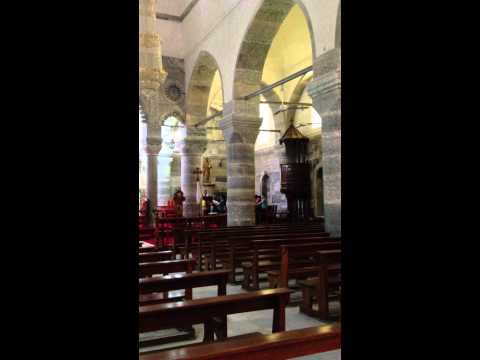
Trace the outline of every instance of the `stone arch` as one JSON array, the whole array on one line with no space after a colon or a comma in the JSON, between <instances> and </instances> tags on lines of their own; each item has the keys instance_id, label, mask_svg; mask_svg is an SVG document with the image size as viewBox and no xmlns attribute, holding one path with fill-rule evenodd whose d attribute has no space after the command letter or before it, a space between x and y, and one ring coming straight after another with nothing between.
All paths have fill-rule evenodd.
<instances>
[{"instance_id":1,"label":"stone arch","mask_svg":"<svg viewBox=\"0 0 480 360\"><path fill-rule=\"evenodd\" d=\"M292 93L289 101L292 102L299 102L305 90L305 89L311 80L312 79L312 75L311 73L308 75L304 76L302 80L298 82L293 92ZM293 118L294 118L296 110L288 110L287 113L287 123L288 125Z\"/></svg>"},{"instance_id":2,"label":"stone arch","mask_svg":"<svg viewBox=\"0 0 480 360\"><path fill-rule=\"evenodd\" d=\"M161 119L162 125L166 119L167 120L170 117L174 117L179 120L182 124L185 124L185 115L182 110L179 106L175 105L175 106L173 110L168 112L163 115L162 115Z\"/></svg>"},{"instance_id":3,"label":"stone arch","mask_svg":"<svg viewBox=\"0 0 480 360\"><path fill-rule=\"evenodd\" d=\"M222 91L223 94L223 83L221 71L216 60L209 52L202 50L199 54L194 66L190 79L186 99L186 112L187 116L185 123L190 126L206 117L208 112L208 103L210 91L216 70L219 72Z\"/></svg>"},{"instance_id":4,"label":"stone arch","mask_svg":"<svg viewBox=\"0 0 480 360\"><path fill-rule=\"evenodd\" d=\"M271 44L281 25L293 6L298 4L307 20L309 31L312 50L312 58L314 58L315 50L315 43L313 40L313 34L311 21L305 6L301 1L289 0L264 0L259 9L250 23L243 38L237 58L234 77L233 95L233 99L239 100L246 95L259 89L261 85L261 81L263 69ZM235 109L236 111L247 112L254 116L258 116L258 96L248 101L249 105Z\"/></svg>"},{"instance_id":5,"label":"stone arch","mask_svg":"<svg viewBox=\"0 0 480 360\"><path fill-rule=\"evenodd\" d=\"M275 91L270 91L263 94L264 98L268 101L281 103L281 100L280 98ZM269 104L270 108L272 112L273 113L279 109L280 105L281 104ZM262 88L268 86L269 84L264 83L266 82L261 81L260 85Z\"/></svg>"}]
</instances>

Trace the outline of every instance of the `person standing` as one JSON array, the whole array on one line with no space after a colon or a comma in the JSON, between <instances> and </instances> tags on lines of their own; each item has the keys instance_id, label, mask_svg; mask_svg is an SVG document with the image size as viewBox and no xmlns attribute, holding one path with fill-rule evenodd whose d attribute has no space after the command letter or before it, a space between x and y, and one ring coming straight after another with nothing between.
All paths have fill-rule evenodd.
<instances>
[{"instance_id":1,"label":"person standing","mask_svg":"<svg viewBox=\"0 0 480 360\"><path fill-rule=\"evenodd\" d=\"M149 199L147 197L143 202L141 206L140 213L143 217L144 220L143 225L145 227L151 224L152 220L152 215L151 203Z\"/></svg>"},{"instance_id":2,"label":"person standing","mask_svg":"<svg viewBox=\"0 0 480 360\"><path fill-rule=\"evenodd\" d=\"M176 212L176 216L178 217L182 217L183 215L183 203L185 200L185 198L183 193L180 188L175 193L173 198L174 206Z\"/></svg>"}]
</instances>

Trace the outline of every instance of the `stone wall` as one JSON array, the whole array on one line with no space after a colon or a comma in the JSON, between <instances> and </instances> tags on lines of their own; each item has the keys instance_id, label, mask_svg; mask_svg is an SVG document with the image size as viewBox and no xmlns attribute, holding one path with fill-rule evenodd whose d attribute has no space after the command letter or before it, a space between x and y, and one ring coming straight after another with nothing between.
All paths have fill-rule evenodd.
<instances>
[{"instance_id":1,"label":"stone wall","mask_svg":"<svg viewBox=\"0 0 480 360\"><path fill-rule=\"evenodd\" d=\"M185 101L185 71L184 60L182 59L166 56L162 56L162 61L164 69L168 74L165 80L164 86L166 99L168 102L169 108L172 114L177 112L182 121L184 120L186 108Z\"/></svg>"},{"instance_id":2,"label":"stone wall","mask_svg":"<svg viewBox=\"0 0 480 360\"><path fill-rule=\"evenodd\" d=\"M277 211L287 209L287 204L285 195L280 192L280 167L279 152L282 148L278 145L271 147L255 151L255 194L262 195L262 180L265 175L268 175L269 179L269 195L267 201L269 205L277 205Z\"/></svg>"},{"instance_id":3,"label":"stone wall","mask_svg":"<svg viewBox=\"0 0 480 360\"><path fill-rule=\"evenodd\" d=\"M287 203L285 195L280 192L280 180L281 182L280 165L281 161L280 159L283 146L279 145L255 151L255 193L261 195L262 191L262 179L267 174L269 178L269 195L267 200L269 205L277 205L277 211L283 210L287 210ZM311 165L311 193L312 195L311 206L314 210L316 215L322 215L317 211L321 210L319 195L321 190L317 188L317 180L316 175L319 169L322 165L321 137L319 134L310 139L308 147L308 154L307 158Z\"/></svg>"},{"instance_id":4,"label":"stone wall","mask_svg":"<svg viewBox=\"0 0 480 360\"><path fill-rule=\"evenodd\" d=\"M321 205L323 189L318 189L318 184L317 175L318 171L322 166L322 157L321 140L321 136L319 133L317 136L311 137L307 148L308 154L307 158L310 163L311 195L311 202L310 207L314 210L314 214L317 216L323 215L323 206Z\"/></svg>"}]
</instances>

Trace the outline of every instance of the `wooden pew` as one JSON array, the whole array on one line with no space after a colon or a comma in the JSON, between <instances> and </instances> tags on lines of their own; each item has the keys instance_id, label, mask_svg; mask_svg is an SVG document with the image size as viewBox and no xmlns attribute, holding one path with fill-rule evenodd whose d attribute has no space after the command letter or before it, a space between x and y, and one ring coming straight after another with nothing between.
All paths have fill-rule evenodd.
<instances>
[{"instance_id":1,"label":"wooden pew","mask_svg":"<svg viewBox=\"0 0 480 360\"><path fill-rule=\"evenodd\" d=\"M254 254L252 246L252 241L269 240L274 240L278 241L290 239L308 241L307 239L327 238L325 233L304 232L300 231L295 233L269 234L255 235L247 237L229 237L226 244L219 244L215 241L212 242L210 254L207 254L207 262L213 264L212 269L216 269L217 261L218 259L223 269L230 269L231 273L229 281L236 284L236 275L241 273L237 273L237 268L243 269L242 264L243 262L251 260Z\"/></svg>"},{"instance_id":2,"label":"wooden pew","mask_svg":"<svg viewBox=\"0 0 480 360\"><path fill-rule=\"evenodd\" d=\"M147 277L151 276L155 274L165 274L177 272L184 272L191 273L195 264L195 260L191 259L184 259L180 260L176 260L164 261L153 262L139 263L139 277Z\"/></svg>"},{"instance_id":3,"label":"wooden pew","mask_svg":"<svg viewBox=\"0 0 480 360\"><path fill-rule=\"evenodd\" d=\"M166 275L171 273L186 272L187 274L191 274L195 265L195 261L193 259L189 260L178 260L162 261L139 263L139 278L151 277L152 275L161 274ZM158 345L166 342L187 340L195 338L195 331L191 325L184 327L174 327L179 331L172 335L147 339L140 340L142 345ZM165 299L164 301L169 302L183 299L181 298L168 298L168 290L160 294L157 295L157 299L160 298ZM185 289L185 294L184 298L188 299L192 299L192 289L187 287ZM159 277L153 277L149 279L155 279Z\"/></svg>"},{"instance_id":4,"label":"wooden pew","mask_svg":"<svg viewBox=\"0 0 480 360\"><path fill-rule=\"evenodd\" d=\"M280 246L281 260L281 265L280 269L267 272L269 283L271 288L277 287L288 287L288 282L291 278L297 280L315 276L322 270L322 266L318 262L317 252L325 250L324 245L317 243L304 243L306 244L292 245L284 245ZM299 259L299 258L308 260L307 265L295 263L295 259ZM327 250L327 252L336 254L340 252L340 243L337 249ZM337 263L329 270L337 270L337 274L341 271Z\"/></svg>"},{"instance_id":5,"label":"wooden pew","mask_svg":"<svg viewBox=\"0 0 480 360\"><path fill-rule=\"evenodd\" d=\"M173 256L173 251L169 250L167 251L157 251L143 252L139 254L139 262L141 263L154 262L161 261L172 260Z\"/></svg>"},{"instance_id":6,"label":"wooden pew","mask_svg":"<svg viewBox=\"0 0 480 360\"><path fill-rule=\"evenodd\" d=\"M267 309L273 309L274 313L272 325L272 332L275 333L285 330L285 307L288 303L291 290L282 288L257 291L249 293L221 296L213 298L190 300L179 302L152 305L140 306L139 311L139 331L142 333L182 326L190 326L194 324L204 324L204 341L213 341L216 334L218 340L227 338L227 315Z\"/></svg>"},{"instance_id":7,"label":"wooden pew","mask_svg":"<svg viewBox=\"0 0 480 360\"><path fill-rule=\"evenodd\" d=\"M184 296L173 298L165 297L164 293L172 290L189 289L213 285L217 286L217 296L222 296L226 295L226 288L228 273L228 271L222 270L218 270L216 271L198 273L189 273L175 276L169 275L161 277L156 277L139 279L139 289L140 294L139 301L141 306L183 300ZM191 297L186 299L191 300Z\"/></svg>"},{"instance_id":8,"label":"wooden pew","mask_svg":"<svg viewBox=\"0 0 480 360\"><path fill-rule=\"evenodd\" d=\"M317 317L326 321L329 317L329 308L328 304L330 299L340 299L340 288L341 280L337 274L341 261L341 250L322 251L317 251L315 258L319 270L315 278L299 281L303 296L300 307L300 311L309 315ZM316 298L318 305L318 311L313 311L313 298ZM332 271L334 274L332 277Z\"/></svg>"},{"instance_id":9,"label":"wooden pew","mask_svg":"<svg viewBox=\"0 0 480 360\"><path fill-rule=\"evenodd\" d=\"M321 236L326 237L328 233L318 231L317 229L305 228L294 228L290 229L261 230L255 231L224 233L220 236L217 232L199 234L197 238L193 243L191 247L193 257L198 260L200 271L205 259L211 267L210 269L215 269L217 255L224 255L222 259L227 259L230 257L229 252L231 248L229 242L235 241L241 245L243 241L248 248L246 241L259 240L265 240L273 238L292 237L292 236L301 235ZM186 243L183 256L190 251ZM204 268L209 269L209 267Z\"/></svg>"},{"instance_id":10,"label":"wooden pew","mask_svg":"<svg viewBox=\"0 0 480 360\"><path fill-rule=\"evenodd\" d=\"M222 360L226 359L233 360L263 360L270 359L281 360L340 349L341 343L341 329L339 324L333 324L334 325L320 326L297 330L286 331L268 335L248 335L205 344L197 344L174 349L161 351L140 355L140 360L184 360L188 359L205 360Z\"/></svg>"},{"instance_id":11,"label":"wooden pew","mask_svg":"<svg viewBox=\"0 0 480 360\"><path fill-rule=\"evenodd\" d=\"M249 290L255 290L259 289L259 275L262 273L267 273L268 271L280 269L281 263L280 245L298 245L304 243L322 243L320 249L327 250L338 249L340 246L340 242L338 239L330 238L320 238L273 240L267 240L253 241L252 243L254 251L254 255L250 261L246 261L242 263L244 278L242 282L242 288ZM311 263L311 260L307 259L302 259L300 260L296 260L296 265L305 265Z\"/></svg>"},{"instance_id":12,"label":"wooden pew","mask_svg":"<svg viewBox=\"0 0 480 360\"><path fill-rule=\"evenodd\" d=\"M185 231L197 231L201 229L209 229L213 226L222 227L226 226L227 221L227 217L224 213L219 215L213 215L187 218L183 217L165 218L157 218L157 244L160 245L165 246L164 238L168 235L172 235L174 240L173 247L178 254L177 246L182 247Z\"/></svg>"},{"instance_id":13,"label":"wooden pew","mask_svg":"<svg viewBox=\"0 0 480 360\"><path fill-rule=\"evenodd\" d=\"M139 253L155 252L164 251L170 251L171 249L165 247L149 246L145 246L147 247L143 247L139 248Z\"/></svg>"}]
</instances>

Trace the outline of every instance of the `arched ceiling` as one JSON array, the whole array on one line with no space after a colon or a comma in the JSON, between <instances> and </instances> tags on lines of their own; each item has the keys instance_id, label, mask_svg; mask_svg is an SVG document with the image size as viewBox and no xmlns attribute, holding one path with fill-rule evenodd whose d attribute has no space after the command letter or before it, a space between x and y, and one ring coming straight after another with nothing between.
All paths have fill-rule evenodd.
<instances>
[{"instance_id":1,"label":"arched ceiling","mask_svg":"<svg viewBox=\"0 0 480 360\"><path fill-rule=\"evenodd\" d=\"M267 55L262 75L262 82L269 84L273 83L308 66L312 65L312 42L310 37L310 33L307 21L303 12L299 6L295 4L283 22L273 40ZM303 78L298 78L274 89L278 97L285 101L289 101L295 89Z\"/></svg>"}]
</instances>

